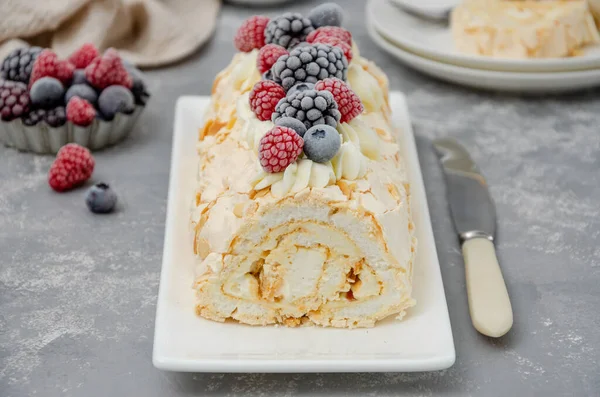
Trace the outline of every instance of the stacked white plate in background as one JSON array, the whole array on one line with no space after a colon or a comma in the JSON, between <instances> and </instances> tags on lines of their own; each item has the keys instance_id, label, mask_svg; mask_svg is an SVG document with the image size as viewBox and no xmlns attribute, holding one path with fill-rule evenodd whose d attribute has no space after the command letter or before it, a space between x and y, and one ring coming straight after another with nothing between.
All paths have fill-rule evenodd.
<instances>
[{"instance_id":1,"label":"stacked white plate in background","mask_svg":"<svg viewBox=\"0 0 600 397\"><path fill-rule=\"evenodd\" d=\"M425 19L406 12L406 7L412 5L435 12L442 12L457 4L457 0L369 0L367 4L367 26L370 36L377 45L403 63L430 76L469 87L509 92L528 93L545 93L573 91L600 86L600 46L587 47L581 56L565 58L539 59L504 59L462 54L455 50L449 24Z\"/></svg>"}]
</instances>

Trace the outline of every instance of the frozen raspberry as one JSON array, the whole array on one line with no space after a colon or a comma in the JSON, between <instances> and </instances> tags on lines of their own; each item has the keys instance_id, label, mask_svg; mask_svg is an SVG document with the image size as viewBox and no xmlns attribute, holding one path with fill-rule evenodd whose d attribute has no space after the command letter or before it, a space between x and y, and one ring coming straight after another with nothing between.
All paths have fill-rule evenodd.
<instances>
[{"instance_id":1,"label":"frozen raspberry","mask_svg":"<svg viewBox=\"0 0 600 397\"><path fill-rule=\"evenodd\" d=\"M75 66L66 60L62 60L57 63L56 76L54 76L64 84L68 86L72 80L75 70Z\"/></svg>"},{"instance_id":2,"label":"frozen raspberry","mask_svg":"<svg viewBox=\"0 0 600 397\"><path fill-rule=\"evenodd\" d=\"M323 36L315 39L315 44L318 43L326 44L340 48L344 53L347 59L348 63L350 63L353 57L352 47L340 38L332 36Z\"/></svg>"},{"instance_id":3,"label":"frozen raspberry","mask_svg":"<svg viewBox=\"0 0 600 397\"><path fill-rule=\"evenodd\" d=\"M29 88L38 80L43 77L52 77L58 79L61 83L68 85L72 78L75 68L70 62L63 60L64 61L59 60L57 55L52 50L46 49L39 54L34 63L29 82Z\"/></svg>"},{"instance_id":4,"label":"frozen raspberry","mask_svg":"<svg viewBox=\"0 0 600 397\"><path fill-rule=\"evenodd\" d=\"M260 163L264 170L269 173L275 173L283 171L291 164L295 162L302 151L304 140L293 129L285 127L276 126L265 134L260 141L259 148L259 157Z\"/></svg>"},{"instance_id":5,"label":"frozen raspberry","mask_svg":"<svg viewBox=\"0 0 600 397\"><path fill-rule=\"evenodd\" d=\"M66 110L67 119L72 122L76 125L81 126L87 126L91 124L96 116L96 112L92 104L85 100L79 97L74 97L69 100L67 105Z\"/></svg>"},{"instance_id":6,"label":"frozen raspberry","mask_svg":"<svg viewBox=\"0 0 600 397\"><path fill-rule=\"evenodd\" d=\"M130 89L132 88L133 82L131 77L124 66L118 51L110 47L102 56L95 59L85 68L86 78L91 85L98 89L103 89L111 85L120 85Z\"/></svg>"},{"instance_id":7,"label":"frozen raspberry","mask_svg":"<svg viewBox=\"0 0 600 397\"><path fill-rule=\"evenodd\" d=\"M82 46L69 57L69 61L76 67L74 68L81 69L87 67L92 61L100 55L98 50L94 44L90 43L87 43Z\"/></svg>"},{"instance_id":8,"label":"frozen raspberry","mask_svg":"<svg viewBox=\"0 0 600 397\"><path fill-rule=\"evenodd\" d=\"M95 163L94 159L88 149L77 144L71 143L62 147L57 154L57 156L49 171L48 180L50 185L55 191L62 192L69 190L83 183L91 177Z\"/></svg>"},{"instance_id":9,"label":"frozen raspberry","mask_svg":"<svg viewBox=\"0 0 600 397\"><path fill-rule=\"evenodd\" d=\"M347 30L343 28L334 26L324 26L326 27L321 27L310 33L307 37L307 42L311 43L316 42L320 42L316 40L324 37L335 37L340 39L346 43L351 46L352 44L352 34Z\"/></svg>"},{"instance_id":10,"label":"frozen raspberry","mask_svg":"<svg viewBox=\"0 0 600 397\"><path fill-rule=\"evenodd\" d=\"M259 120L263 121L270 120L271 116L280 100L287 95L281 86L271 81L266 80L256 83L249 95L250 105L251 109L256 115Z\"/></svg>"},{"instance_id":11,"label":"frozen raspberry","mask_svg":"<svg viewBox=\"0 0 600 397\"><path fill-rule=\"evenodd\" d=\"M330 78L317 82L314 88L319 91L324 90L331 92L338 106L341 116L340 122L344 123L350 121L363 112L364 108L358 96L349 86L339 79L333 78Z\"/></svg>"},{"instance_id":12,"label":"frozen raspberry","mask_svg":"<svg viewBox=\"0 0 600 397\"><path fill-rule=\"evenodd\" d=\"M280 56L290 54L285 48L275 44L268 44L260 49L257 60L257 66L260 73L262 74L270 70L273 65L278 60Z\"/></svg>"},{"instance_id":13,"label":"frozen raspberry","mask_svg":"<svg viewBox=\"0 0 600 397\"><path fill-rule=\"evenodd\" d=\"M234 39L234 43L237 49L243 52L249 52L255 49L262 48L265 44L265 29L270 20L268 17L262 16L252 16L252 17L243 22L236 34Z\"/></svg>"},{"instance_id":14,"label":"frozen raspberry","mask_svg":"<svg viewBox=\"0 0 600 397\"><path fill-rule=\"evenodd\" d=\"M29 112L30 100L26 85L22 83L14 81L0 80L0 118L5 121L10 121L19 117Z\"/></svg>"}]
</instances>

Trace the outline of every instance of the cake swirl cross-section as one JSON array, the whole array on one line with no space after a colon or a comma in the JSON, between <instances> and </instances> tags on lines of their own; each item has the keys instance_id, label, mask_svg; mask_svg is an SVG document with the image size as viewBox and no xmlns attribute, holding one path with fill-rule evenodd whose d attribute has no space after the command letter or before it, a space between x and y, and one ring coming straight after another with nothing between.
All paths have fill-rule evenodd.
<instances>
[{"instance_id":1,"label":"cake swirl cross-section","mask_svg":"<svg viewBox=\"0 0 600 397\"><path fill-rule=\"evenodd\" d=\"M338 327L372 327L378 321L391 316L399 320L415 302L410 296L416 245L410 207L410 190L406 172L390 119L387 78L377 66L361 57L350 33L340 26L342 13L338 5L329 4L317 8L306 16L289 12L275 18L253 17L243 23L235 38L236 47L241 51L216 79L205 124L199 133L197 186L191 213L192 246L197 259L194 287L197 295L196 314L217 321L233 320L252 325L284 324L288 326L315 325Z\"/></svg>"}]
</instances>

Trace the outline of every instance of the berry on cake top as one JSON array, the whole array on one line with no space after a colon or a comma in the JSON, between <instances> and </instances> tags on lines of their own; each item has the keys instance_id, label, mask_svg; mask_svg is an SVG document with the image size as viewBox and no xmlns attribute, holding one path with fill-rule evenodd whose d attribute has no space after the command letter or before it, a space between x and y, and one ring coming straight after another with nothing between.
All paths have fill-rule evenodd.
<instances>
[{"instance_id":1,"label":"berry on cake top","mask_svg":"<svg viewBox=\"0 0 600 397\"><path fill-rule=\"evenodd\" d=\"M250 107L259 121L271 120L275 125L260 141L258 157L263 170L269 173L279 173L303 156L317 163L326 163L332 160L341 148L342 140L337 128L338 124L349 122L363 112L364 108L358 96L346 83L349 63L352 59L352 34L342 27L343 9L335 3L326 3L312 9L307 16L296 13L286 13L271 19L263 16L254 16L245 21L238 30L234 40L236 48L244 52L258 50L257 67L263 78L253 88L249 96Z\"/></svg>"}]
</instances>

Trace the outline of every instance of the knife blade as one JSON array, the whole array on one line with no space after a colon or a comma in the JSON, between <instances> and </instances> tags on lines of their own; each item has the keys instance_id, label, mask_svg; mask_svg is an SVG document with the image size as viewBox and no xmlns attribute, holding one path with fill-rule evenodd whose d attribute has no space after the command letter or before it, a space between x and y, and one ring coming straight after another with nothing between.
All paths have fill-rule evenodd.
<instances>
[{"instance_id":1,"label":"knife blade","mask_svg":"<svg viewBox=\"0 0 600 397\"><path fill-rule=\"evenodd\" d=\"M494 241L496 226L496 213L494 204L485 179L465 148L452 138L441 138L433 141L434 147L440 159L446 180L447 194L450 210L454 225L461 242L466 274L468 300L472 323L480 333L494 337L500 337L509 331L513 323L512 309L508 293L495 252Z\"/></svg>"}]
</instances>

